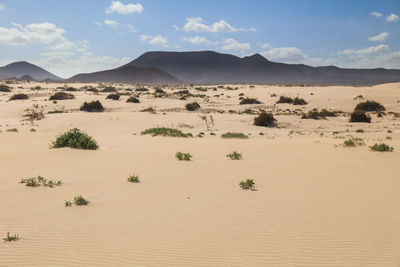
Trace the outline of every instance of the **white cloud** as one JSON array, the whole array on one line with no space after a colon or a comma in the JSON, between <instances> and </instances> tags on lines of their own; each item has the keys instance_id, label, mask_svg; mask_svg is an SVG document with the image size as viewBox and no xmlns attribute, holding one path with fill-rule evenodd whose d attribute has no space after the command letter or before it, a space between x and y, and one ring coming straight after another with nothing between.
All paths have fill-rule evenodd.
<instances>
[{"instance_id":1,"label":"white cloud","mask_svg":"<svg viewBox=\"0 0 400 267\"><path fill-rule=\"evenodd\" d=\"M0 11L4 10L5 9L5 5L1 3L0 4Z\"/></svg>"},{"instance_id":2,"label":"white cloud","mask_svg":"<svg viewBox=\"0 0 400 267\"><path fill-rule=\"evenodd\" d=\"M254 28L247 29L241 28L236 28L232 26L227 22L225 20L221 20L210 25L207 25L203 23L203 19L200 17L193 17L191 18L186 18L187 23L183 26L183 30L187 32L226 32L247 31L256 31L256 29ZM175 25L173 26L176 30L180 28Z\"/></svg>"},{"instance_id":3,"label":"white cloud","mask_svg":"<svg viewBox=\"0 0 400 267\"><path fill-rule=\"evenodd\" d=\"M208 38L197 36L193 37L184 37L181 39L192 44L205 44L207 45L212 43L207 39Z\"/></svg>"},{"instance_id":4,"label":"white cloud","mask_svg":"<svg viewBox=\"0 0 400 267\"><path fill-rule=\"evenodd\" d=\"M343 51L338 52L339 55L359 55L372 54L376 54L385 52L389 51L389 47L387 45L381 44L382 45L373 46L366 48L358 50L351 49L347 49Z\"/></svg>"},{"instance_id":5,"label":"white cloud","mask_svg":"<svg viewBox=\"0 0 400 267\"><path fill-rule=\"evenodd\" d=\"M109 26L113 28L117 28L119 24L118 22L111 20L106 20L105 19L104 24Z\"/></svg>"},{"instance_id":6,"label":"white cloud","mask_svg":"<svg viewBox=\"0 0 400 267\"><path fill-rule=\"evenodd\" d=\"M132 25L128 24L129 32L137 32L136 28Z\"/></svg>"},{"instance_id":7,"label":"white cloud","mask_svg":"<svg viewBox=\"0 0 400 267\"><path fill-rule=\"evenodd\" d=\"M372 16L377 17L377 18L382 16L382 13L374 11L369 14Z\"/></svg>"},{"instance_id":8,"label":"white cloud","mask_svg":"<svg viewBox=\"0 0 400 267\"><path fill-rule=\"evenodd\" d=\"M147 35L141 35L140 38L141 41L144 41L152 45L157 45L165 47L167 46L167 38L160 35L153 36Z\"/></svg>"},{"instance_id":9,"label":"white cloud","mask_svg":"<svg viewBox=\"0 0 400 267\"><path fill-rule=\"evenodd\" d=\"M371 41L383 41L387 38L389 37L389 33L385 32L383 32L379 34L368 38Z\"/></svg>"},{"instance_id":10,"label":"white cloud","mask_svg":"<svg viewBox=\"0 0 400 267\"><path fill-rule=\"evenodd\" d=\"M239 51L243 52L251 49L251 47L250 43L240 43L236 40L232 38L227 38L229 39L225 39L222 43L224 45L220 48L223 50L232 51Z\"/></svg>"},{"instance_id":11,"label":"white cloud","mask_svg":"<svg viewBox=\"0 0 400 267\"><path fill-rule=\"evenodd\" d=\"M305 61L308 57L306 54L296 47L281 47L279 48L273 48L267 51L262 52L261 54L271 61L275 61L289 63L300 63Z\"/></svg>"},{"instance_id":12,"label":"white cloud","mask_svg":"<svg viewBox=\"0 0 400 267\"><path fill-rule=\"evenodd\" d=\"M263 43L261 46L262 49L266 49L270 47L271 47L271 45L267 43Z\"/></svg>"},{"instance_id":13,"label":"white cloud","mask_svg":"<svg viewBox=\"0 0 400 267\"><path fill-rule=\"evenodd\" d=\"M143 7L140 3L132 4L127 4L125 5L119 1L112 1L109 7L107 8L106 13L117 13L126 15L127 14L135 13L139 13L143 12L144 8Z\"/></svg>"},{"instance_id":14,"label":"white cloud","mask_svg":"<svg viewBox=\"0 0 400 267\"><path fill-rule=\"evenodd\" d=\"M386 17L386 21L389 22L394 22L398 20L399 20L399 16L393 13L392 13Z\"/></svg>"}]
</instances>

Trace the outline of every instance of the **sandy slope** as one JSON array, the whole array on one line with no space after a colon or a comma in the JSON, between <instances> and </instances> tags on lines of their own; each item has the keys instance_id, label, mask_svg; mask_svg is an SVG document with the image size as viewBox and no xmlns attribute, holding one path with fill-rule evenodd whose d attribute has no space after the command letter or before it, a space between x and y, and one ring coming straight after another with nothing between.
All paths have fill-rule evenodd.
<instances>
[{"instance_id":1,"label":"sandy slope","mask_svg":"<svg viewBox=\"0 0 400 267\"><path fill-rule=\"evenodd\" d=\"M215 119L215 136L210 136L199 116L201 112L190 113L182 109L186 101L174 99L157 99L142 95L140 104L125 103L126 95L120 101L104 100L106 94L94 95L83 92L75 92L77 99L53 103L45 100L58 84L41 84L50 89L29 93L36 94L30 100L6 102L11 93L0 93L0 238L8 231L19 234L22 238L16 243L0 242L0 266L260 266L400 266L400 212L399 201L400 119L390 115L379 118L372 114L373 124L350 124L347 116L318 121L301 119L293 115L276 115L280 128L273 129L251 126L254 115L212 113ZM381 102L389 111L400 112L400 83L370 87L277 87L257 86L254 90L245 86L235 91L222 90L206 92L211 96L224 93L220 98L212 97L209 102L199 99L202 109L243 110L238 104L238 93L259 98L270 111L276 100L270 94L304 97L309 103L304 110L319 106L350 112L359 101L352 99L358 95ZM67 149L49 149L49 145L56 135L73 127L79 127L95 137L101 146L99 151L86 151ZM179 127L184 124L192 126L180 128L186 132L206 132L205 137L188 139L141 136L140 131L155 126ZM383 141L396 149L391 153L369 152L367 146L355 148L334 147L344 141L333 137L351 135L364 138L367 145ZM23 111L34 103L43 105L46 112L63 107L71 113L46 114L46 118L32 125L21 120ZM18 183L20 179L39 175L63 181L64 186L56 188L28 188ZM91 114L76 111L84 100L100 99L107 109L105 113ZM64 201L81 194L91 201L90 206L65 208ZM218 135L228 131L251 133L249 140L223 140ZM241 190L237 184L245 178L254 178L257 188L255 192ZM193 154L193 162L179 162L173 157L177 150ZM242 161L229 161L225 155L234 150L244 153ZM141 184L128 184L125 178L134 173L140 176ZM158 109L157 114L136 112L150 104ZM289 105L277 105L280 109L297 108ZM19 133L6 132L11 128L18 128ZM354 133L361 127L366 133ZM28 132L33 126L38 132ZM25 89L34 84L24 84Z\"/></svg>"}]
</instances>

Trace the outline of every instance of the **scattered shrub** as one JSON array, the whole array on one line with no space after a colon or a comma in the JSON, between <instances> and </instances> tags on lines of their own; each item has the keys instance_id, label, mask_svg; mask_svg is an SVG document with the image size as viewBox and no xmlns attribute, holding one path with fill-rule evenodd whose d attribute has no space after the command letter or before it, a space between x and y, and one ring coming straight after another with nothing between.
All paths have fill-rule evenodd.
<instances>
[{"instance_id":1,"label":"scattered shrub","mask_svg":"<svg viewBox=\"0 0 400 267\"><path fill-rule=\"evenodd\" d=\"M127 100L126 102L131 103L140 103L140 100L137 98L133 96L130 96Z\"/></svg>"},{"instance_id":2,"label":"scattered shrub","mask_svg":"<svg viewBox=\"0 0 400 267\"><path fill-rule=\"evenodd\" d=\"M394 148L384 143L375 143L374 145L369 147L371 151L382 152L391 152L395 149Z\"/></svg>"},{"instance_id":3,"label":"scattered shrub","mask_svg":"<svg viewBox=\"0 0 400 267\"><path fill-rule=\"evenodd\" d=\"M293 105L306 105L308 104L304 99L296 97L293 101Z\"/></svg>"},{"instance_id":4,"label":"scattered shrub","mask_svg":"<svg viewBox=\"0 0 400 267\"><path fill-rule=\"evenodd\" d=\"M84 197L80 195L81 196L78 196L74 197L74 204L77 206L88 205L89 203L89 201L84 198Z\"/></svg>"},{"instance_id":5,"label":"scattered shrub","mask_svg":"<svg viewBox=\"0 0 400 267\"><path fill-rule=\"evenodd\" d=\"M11 92L10 87L4 84L0 84L0 92Z\"/></svg>"},{"instance_id":6,"label":"scattered shrub","mask_svg":"<svg viewBox=\"0 0 400 267\"><path fill-rule=\"evenodd\" d=\"M255 181L254 183L253 179L246 179L245 181L241 181L239 184L240 187L245 190L252 190L253 192L255 185Z\"/></svg>"},{"instance_id":7,"label":"scattered shrub","mask_svg":"<svg viewBox=\"0 0 400 267\"><path fill-rule=\"evenodd\" d=\"M364 142L363 139L359 138L356 138L352 137L344 141L343 146L346 147L351 147L362 146L366 144Z\"/></svg>"},{"instance_id":8,"label":"scattered shrub","mask_svg":"<svg viewBox=\"0 0 400 267\"><path fill-rule=\"evenodd\" d=\"M186 104L186 110L190 111L194 111L198 109L200 109L200 105L196 102L192 102L194 103L190 103Z\"/></svg>"},{"instance_id":9,"label":"scattered shrub","mask_svg":"<svg viewBox=\"0 0 400 267\"><path fill-rule=\"evenodd\" d=\"M230 132L226 133L225 133L221 135L222 138L229 139L234 139L232 138L241 139L247 139L248 137L248 136L242 133Z\"/></svg>"},{"instance_id":10,"label":"scattered shrub","mask_svg":"<svg viewBox=\"0 0 400 267\"><path fill-rule=\"evenodd\" d=\"M10 242L14 241L14 242L19 240L19 236L18 234L10 235L9 231L8 233L7 231L7 237L2 239L6 242Z\"/></svg>"},{"instance_id":11,"label":"scattered shrub","mask_svg":"<svg viewBox=\"0 0 400 267\"><path fill-rule=\"evenodd\" d=\"M73 99L75 98L73 94L62 92L58 92L54 94L55 95L50 96L49 100L68 100Z\"/></svg>"},{"instance_id":12,"label":"scattered shrub","mask_svg":"<svg viewBox=\"0 0 400 267\"><path fill-rule=\"evenodd\" d=\"M175 155L176 158L181 161L183 160L186 161L190 161L192 157L193 156L189 153L177 152Z\"/></svg>"},{"instance_id":13,"label":"scattered shrub","mask_svg":"<svg viewBox=\"0 0 400 267\"><path fill-rule=\"evenodd\" d=\"M132 175L128 177L127 181L133 183L139 183L139 176L136 175Z\"/></svg>"},{"instance_id":14,"label":"scattered shrub","mask_svg":"<svg viewBox=\"0 0 400 267\"><path fill-rule=\"evenodd\" d=\"M356 132L359 133L364 133L364 130L362 129L357 129Z\"/></svg>"},{"instance_id":15,"label":"scattered shrub","mask_svg":"<svg viewBox=\"0 0 400 267\"><path fill-rule=\"evenodd\" d=\"M194 136L190 133L184 133L181 131L177 129L161 127L157 128L151 128L141 132L142 135L150 134L153 136L161 136L178 137L182 137L186 138L188 137L192 137Z\"/></svg>"},{"instance_id":16,"label":"scattered shrub","mask_svg":"<svg viewBox=\"0 0 400 267\"><path fill-rule=\"evenodd\" d=\"M149 91L147 88L143 87L139 88L136 88L135 91L140 92L145 92Z\"/></svg>"},{"instance_id":17,"label":"scattered shrub","mask_svg":"<svg viewBox=\"0 0 400 267\"><path fill-rule=\"evenodd\" d=\"M291 97L281 96L280 96L279 100L276 102L277 104L286 103L290 104L293 103L293 99Z\"/></svg>"},{"instance_id":18,"label":"scattered shrub","mask_svg":"<svg viewBox=\"0 0 400 267\"><path fill-rule=\"evenodd\" d=\"M104 110L104 108L100 102L100 101L96 100L98 101L84 102L84 103L80 108L81 111L94 112L103 112Z\"/></svg>"},{"instance_id":19,"label":"scattered shrub","mask_svg":"<svg viewBox=\"0 0 400 267\"><path fill-rule=\"evenodd\" d=\"M6 130L8 132L18 132L18 129L16 128L11 128Z\"/></svg>"},{"instance_id":20,"label":"scattered shrub","mask_svg":"<svg viewBox=\"0 0 400 267\"><path fill-rule=\"evenodd\" d=\"M155 93L159 94L163 94L166 93L163 89L159 88L155 88Z\"/></svg>"},{"instance_id":21,"label":"scattered shrub","mask_svg":"<svg viewBox=\"0 0 400 267\"><path fill-rule=\"evenodd\" d=\"M241 105L246 104L260 104L262 103L258 100L254 98L250 98L246 97L248 98L243 98L240 102L239 104Z\"/></svg>"},{"instance_id":22,"label":"scattered shrub","mask_svg":"<svg viewBox=\"0 0 400 267\"><path fill-rule=\"evenodd\" d=\"M78 89L73 87L67 87L67 88L63 90L66 91L74 92L78 91Z\"/></svg>"},{"instance_id":23,"label":"scattered shrub","mask_svg":"<svg viewBox=\"0 0 400 267\"><path fill-rule=\"evenodd\" d=\"M21 179L20 183L23 184L24 184L29 187L36 187L41 186L48 187L52 188L56 186L61 186L63 182L59 181L48 180L41 176L37 176L39 177L35 177L26 179Z\"/></svg>"},{"instance_id":24,"label":"scattered shrub","mask_svg":"<svg viewBox=\"0 0 400 267\"><path fill-rule=\"evenodd\" d=\"M28 95L21 93L13 95L9 100L11 101L14 100L25 100L29 98Z\"/></svg>"},{"instance_id":25,"label":"scattered shrub","mask_svg":"<svg viewBox=\"0 0 400 267\"><path fill-rule=\"evenodd\" d=\"M371 121L371 117L367 115L364 111L363 111L356 110L351 113L349 122L361 122L370 123Z\"/></svg>"},{"instance_id":26,"label":"scattered shrub","mask_svg":"<svg viewBox=\"0 0 400 267\"><path fill-rule=\"evenodd\" d=\"M67 200L65 202L65 207L71 207L73 203L71 201Z\"/></svg>"},{"instance_id":27,"label":"scattered shrub","mask_svg":"<svg viewBox=\"0 0 400 267\"><path fill-rule=\"evenodd\" d=\"M276 120L271 113L267 113L264 111L262 111L258 116L254 118L254 125L258 126L271 127L275 127L276 125Z\"/></svg>"},{"instance_id":28,"label":"scattered shrub","mask_svg":"<svg viewBox=\"0 0 400 267\"><path fill-rule=\"evenodd\" d=\"M106 99L119 100L120 99L120 95L118 94L109 94L106 98Z\"/></svg>"},{"instance_id":29,"label":"scattered shrub","mask_svg":"<svg viewBox=\"0 0 400 267\"><path fill-rule=\"evenodd\" d=\"M241 160L242 158L242 154L236 151L234 151L230 153L226 155L226 156L232 160Z\"/></svg>"},{"instance_id":30,"label":"scattered shrub","mask_svg":"<svg viewBox=\"0 0 400 267\"><path fill-rule=\"evenodd\" d=\"M362 111L366 112L371 111L378 111L376 112L384 111L385 109L385 107L379 103L374 101L369 101L368 99L368 101L357 104L355 108L355 111Z\"/></svg>"},{"instance_id":31,"label":"scattered shrub","mask_svg":"<svg viewBox=\"0 0 400 267\"><path fill-rule=\"evenodd\" d=\"M109 93L113 92L117 92L117 89L115 87L109 86L107 87L106 87L100 92L111 92Z\"/></svg>"},{"instance_id":32,"label":"scattered shrub","mask_svg":"<svg viewBox=\"0 0 400 267\"><path fill-rule=\"evenodd\" d=\"M79 149L93 150L97 150L99 146L98 145L96 141L85 133L76 128L74 128L63 134L57 137L55 141L51 143L53 144L50 146L53 148L58 148L67 147Z\"/></svg>"},{"instance_id":33,"label":"scattered shrub","mask_svg":"<svg viewBox=\"0 0 400 267\"><path fill-rule=\"evenodd\" d=\"M43 111L43 107L40 108L39 105L35 104L32 108L29 108L24 111L26 112L23 116L23 117L27 117L28 120L32 122L36 120L40 120L44 118L45 117Z\"/></svg>"},{"instance_id":34,"label":"scattered shrub","mask_svg":"<svg viewBox=\"0 0 400 267\"><path fill-rule=\"evenodd\" d=\"M313 119L317 120L320 119L324 119L327 117L332 117L336 116L336 112L327 110L328 109L323 109L320 111L317 110L319 109L312 109L307 113L303 113L301 119Z\"/></svg>"}]
</instances>

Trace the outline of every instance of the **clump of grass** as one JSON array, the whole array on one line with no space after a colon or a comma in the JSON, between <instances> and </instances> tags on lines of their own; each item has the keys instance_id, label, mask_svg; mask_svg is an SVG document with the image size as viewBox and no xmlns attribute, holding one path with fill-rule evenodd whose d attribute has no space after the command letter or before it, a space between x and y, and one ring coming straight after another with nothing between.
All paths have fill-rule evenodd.
<instances>
[{"instance_id":1,"label":"clump of grass","mask_svg":"<svg viewBox=\"0 0 400 267\"><path fill-rule=\"evenodd\" d=\"M293 103L293 99L291 97L281 96L280 96L279 100L276 102L277 104L286 103L290 104Z\"/></svg>"},{"instance_id":2,"label":"clump of grass","mask_svg":"<svg viewBox=\"0 0 400 267\"><path fill-rule=\"evenodd\" d=\"M351 113L349 122L361 122L370 123L371 121L371 117L367 115L364 111L356 110Z\"/></svg>"},{"instance_id":3,"label":"clump of grass","mask_svg":"<svg viewBox=\"0 0 400 267\"><path fill-rule=\"evenodd\" d=\"M297 97L293 100L293 105L306 105L308 104L304 99Z\"/></svg>"},{"instance_id":4,"label":"clump of grass","mask_svg":"<svg viewBox=\"0 0 400 267\"><path fill-rule=\"evenodd\" d=\"M139 180L139 176L137 175L132 175L128 177L127 180L129 182L133 183L137 183L141 182Z\"/></svg>"},{"instance_id":5,"label":"clump of grass","mask_svg":"<svg viewBox=\"0 0 400 267\"><path fill-rule=\"evenodd\" d=\"M241 105L248 104L259 104L263 103L261 102L255 98L250 98L246 97L248 98L243 98L240 102L239 104Z\"/></svg>"},{"instance_id":6,"label":"clump of grass","mask_svg":"<svg viewBox=\"0 0 400 267\"><path fill-rule=\"evenodd\" d=\"M65 207L71 207L73 203L71 201L67 200L65 202Z\"/></svg>"},{"instance_id":7,"label":"clump of grass","mask_svg":"<svg viewBox=\"0 0 400 267\"><path fill-rule=\"evenodd\" d=\"M34 177L25 179L21 179L20 183L23 184L24 184L29 187L37 187L41 186L48 187L52 188L56 186L61 186L62 184L62 183L59 179L59 181L48 180L41 176L37 176L39 177Z\"/></svg>"},{"instance_id":8,"label":"clump of grass","mask_svg":"<svg viewBox=\"0 0 400 267\"><path fill-rule=\"evenodd\" d=\"M186 138L188 137L192 137L194 136L190 133L184 133L181 131L177 129L161 127L157 128L151 128L141 132L142 135L150 134L153 136L161 136L178 137L182 137Z\"/></svg>"},{"instance_id":9,"label":"clump of grass","mask_svg":"<svg viewBox=\"0 0 400 267\"><path fill-rule=\"evenodd\" d=\"M200 107L199 103L195 102L191 103L186 104L185 108L187 109L185 110L192 111L197 111L195 110L200 109Z\"/></svg>"},{"instance_id":10,"label":"clump of grass","mask_svg":"<svg viewBox=\"0 0 400 267\"><path fill-rule=\"evenodd\" d=\"M89 201L84 198L84 197L80 195L81 196L78 196L74 197L74 204L78 206L87 205L89 204Z\"/></svg>"},{"instance_id":11,"label":"clump of grass","mask_svg":"<svg viewBox=\"0 0 400 267\"><path fill-rule=\"evenodd\" d=\"M249 137L246 134L234 132L228 132L223 134L222 133L221 138L230 139L246 139Z\"/></svg>"},{"instance_id":12,"label":"clump of grass","mask_svg":"<svg viewBox=\"0 0 400 267\"><path fill-rule=\"evenodd\" d=\"M28 95L21 93L17 94L16 94L12 96L9 100L11 101L16 100L24 100L29 99Z\"/></svg>"},{"instance_id":13,"label":"clump of grass","mask_svg":"<svg viewBox=\"0 0 400 267\"><path fill-rule=\"evenodd\" d=\"M375 143L374 145L369 147L369 148L371 151L382 152L391 152L395 149L394 148L384 143Z\"/></svg>"},{"instance_id":14,"label":"clump of grass","mask_svg":"<svg viewBox=\"0 0 400 267\"><path fill-rule=\"evenodd\" d=\"M130 96L127 100L126 102L131 103L140 103L140 100L137 98L133 96Z\"/></svg>"},{"instance_id":15,"label":"clump of grass","mask_svg":"<svg viewBox=\"0 0 400 267\"><path fill-rule=\"evenodd\" d=\"M117 89L115 87L109 86L107 87L106 87L100 92L117 92Z\"/></svg>"},{"instance_id":16,"label":"clump of grass","mask_svg":"<svg viewBox=\"0 0 400 267\"><path fill-rule=\"evenodd\" d=\"M96 141L90 136L76 128L74 128L65 133L58 136L55 141L52 142L51 147L52 148L58 148L67 147L79 149L93 150L97 150L99 147Z\"/></svg>"},{"instance_id":17,"label":"clump of grass","mask_svg":"<svg viewBox=\"0 0 400 267\"><path fill-rule=\"evenodd\" d=\"M326 109L322 109L321 111L318 111L318 109L312 109L307 113L303 113L301 119L316 119L314 120L324 119L327 117L333 117L337 115L337 112L333 111L330 111Z\"/></svg>"},{"instance_id":18,"label":"clump of grass","mask_svg":"<svg viewBox=\"0 0 400 267\"><path fill-rule=\"evenodd\" d=\"M234 151L230 153L226 155L226 156L232 160L241 160L242 158L242 154L236 151Z\"/></svg>"},{"instance_id":19,"label":"clump of grass","mask_svg":"<svg viewBox=\"0 0 400 267\"><path fill-rule=\"evenodd\" d=\"M10 87L4 84L0 84L0 92L11 92Z\"/></svg>"},{"instance_id":20,"label":"clump of grass","mask_svg":"<svg viewBox=\"0 0 400 267\"><path fill-rule=\"evenodd\" d=\"M364 142L363 139L359 138L356 138L352 137L348 139L343 142L343 146L346 147L351 147L362 146L366 144Z\"/></svg>"},{"instance_id":21,"label":"clump of grass","mask_svg":"<svg viewBox=\"0 0 400 267\"><path fill-rule=\"evenodd\" d=\"M106 98L106 99L119 100L120 99L120 95L118 94L113 93L115 94L109 94Z\"/></svg>"},{"instance_id":22,"label":"clump of grass","mask_svg":"<svg viewBox=\"0 0 400 267\"><path fill-rule=\"evenodd\" d=\"M147 88L143 87L139 88L136 88L135 91L140 92L145 92L149 91Z\"/></svg>"},{"instance_id":23,"label":"clump of grass","mask_svg":"<svg viewBox=\"0 0 400 267\"><path fill-rule=\"evenodd\" d=\"M264 111L262 111L258 116L254 118L254 122L253 124L257 126L271 127L275 127L276 125L276 120L271 113L267 113Z\"/></svg>"},{"instance_id":24,"label":"clump of grass","mask_svg":"<svg viewBox=\"0 0 400 267\"><path fill-rule=\"evenodd\" d=\"M246 179L245 181L241 181L239 184L240 187L245 190L252 190L252 192L255 188L255 183L253 179Z\"/></svg>"},{"instance_id":25,"label":"clump of grass","mask_svg":"<svg viewBox=\"0 0 400 267\"><path fill-rule=\"evenodd\" d=\"M376 112L384 111L385 109L385 107L379 103L375 101L369 101L368 99L368 101L360 103L356 105L355 110L367 112L370 111L378 111Z\"/></svg>"},{"instance_id":26,"label":"clump of grass","mask_svg":"<svg viewBox=\"0 0 400 267\"><path fill-rule=\"evenodd\" d=\"M364 133L364 130L362 129L357 129L356 132L359 133Z\"/></svg>"},{"instance_id":27,"label":"clump of grass","mask_svg":"<svg viewBox=\"0 0 400 267\"><path fill-rule=\"evenodd\" d=\"M178 151L175 155L176 158L181 161L190 161L192 157L193 156L189 153L185 153L181 152Z\"/></svg>"},{"instance_id":28,"label":"clump of grass","mask_svg":"<svg viewBox=\"0 0 400 267\"><path fill-rule=\"evenodd\" d=\"M18 129L16 128L11 128L6 130L8 132L18 132Z\"/></svg>"},{"instance_id":29,"label":"clump of grass","mask_svg":"<svg viewBox=\"0 0 400 267\"><path fill-rule=\"evenodd\" d=\"M104 108L100 101L96 100L98 101L84 102L84 103L80 108L81 111L94 112L103 112L104 110Z\"/></svg>"},{"instance_id":30,"label":"clump of grass","mask_svg":"<svg viewBox=\"0 0 400 267\"><path fill-rule=\"evenodd\" d=\"M15 241L14 242L19 240L19 236L18 234L10 235L9 231L8 233L7 231L7 237L2 239L6 242L11 242Z\"/></svg>"},{"instance_id":31,"label":"clump of grass","mask_svg":"<svg viewBox=\"0 0 400 267\"><path fill-rule=\"evenodd\" d=\"M38 107L40 106L36 104L31 108L29 108L24 111L26 112L23 116L23 117L27 117L28 120L32 122L36 120L40 120L44 118L45 116L43 112L43 107Z\"/></svg>"},{"instance_id":32,"label":"clump of grass","mask_svg":"<svg viewBox=\"0 0 400 267\"><path fill-rule=\"evenodd\" d=\"M49 100L68 100L73 99L76 97L72 94L63 92L58 92L53 95L49 97Z\"/></svg>"},{"instance_id":33,"label":"clump of grass","mask_svg":"<svg viewBox=\"0 0 400 267\"><path fill-rule=\"evenodd\" d=\"M63 90L66 91L74 92L78 91L78 89L73 87L68 87Z\"/></svg>"}]
</instances>

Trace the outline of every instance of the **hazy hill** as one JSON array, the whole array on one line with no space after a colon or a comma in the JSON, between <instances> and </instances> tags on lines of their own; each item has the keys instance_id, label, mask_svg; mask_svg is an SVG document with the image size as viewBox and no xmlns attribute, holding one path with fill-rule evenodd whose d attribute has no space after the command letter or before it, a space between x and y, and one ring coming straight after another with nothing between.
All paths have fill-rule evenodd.
<instances>
[{"instance_id":1,"label":"hazy hill","mask_svg":"<svg viewBox=\"0 0 400 267\"><path fill-rule=\"evenodd\" d=\"M0 75L8 78L13 77L19 78L27 75L34 79L39 81L47 79L56 80L54 81L62 80L61 78L47 71L42 68L30 63L23 61L21 62L17 62L9 64L3 67L0 67Z\"/></svg>"}]
</instances>

